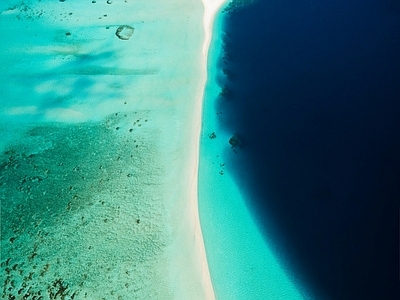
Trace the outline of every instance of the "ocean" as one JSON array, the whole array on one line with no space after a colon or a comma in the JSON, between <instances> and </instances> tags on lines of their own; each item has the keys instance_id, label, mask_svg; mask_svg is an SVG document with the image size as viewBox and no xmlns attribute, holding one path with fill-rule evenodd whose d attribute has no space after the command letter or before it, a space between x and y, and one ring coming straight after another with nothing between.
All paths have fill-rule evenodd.
<instances>
[{"instance_id":1,"label":"ocean","mask_svg":"<svg viewBox=\"0 0 400 300\"><path fill-rule=\"evenodd\" d=\"M204 140L222 138L223 150L220 159L221 176L230 176L242 195L251 216L275 257L299 288L303 286L315 299L400 299L399 272L400 140L400 2L390 0L336 0L258 0L246 6L240 6L223 13L221 26L222 52L216 60L218 75L214 78L221 90L212 107L216 119L214 137L210 129L204 133Z\"/></svg>"}]
</instances>

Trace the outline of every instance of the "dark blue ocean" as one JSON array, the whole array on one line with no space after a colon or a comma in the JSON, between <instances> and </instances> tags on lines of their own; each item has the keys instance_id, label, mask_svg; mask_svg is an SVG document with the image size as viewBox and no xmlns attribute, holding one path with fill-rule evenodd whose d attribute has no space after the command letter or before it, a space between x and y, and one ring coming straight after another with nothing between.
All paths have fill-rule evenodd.
<instances>
[{"instance_id":1,"label":"dark blue ocean","mask_svg":"<svg viewBox=\"0 0 400 300\"><path fill-rule=\"evenodd\" d=\"M232 169L238 184L249 193L248 203L262 232L274 241L276 254L286 262L300 280L320 299L400 299L399 266L400 150L400 0L258 0L255 4L226 13L224 26L225 54L220 63L226 75L220 82L225 91L219 100L217 108L221 125L237 134L237 143L226 155L235 163Z\"/></svg>"}]
</instances>

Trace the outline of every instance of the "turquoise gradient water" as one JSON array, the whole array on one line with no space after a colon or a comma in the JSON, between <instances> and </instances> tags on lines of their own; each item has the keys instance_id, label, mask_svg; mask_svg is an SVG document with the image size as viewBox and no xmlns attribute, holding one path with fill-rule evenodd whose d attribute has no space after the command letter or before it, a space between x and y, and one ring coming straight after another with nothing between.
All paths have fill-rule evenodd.
<instances>
[{"instance_id":1,"label":"turquoise gradient water","mask_svg":"<svg viewBox=\"0 0 400 300\"><path fill-rule=\"evenodd\" d=\"M200 217L211 276L217 299L223 300L228 299L308 299L306 293L298 284L296 285L292 275L283 262L279 260L273 250L273 243L262 236L253 220L250 212L246 204L246 193L234 181L227 169L232 167L228 153L232 151L229 140L234 133L228 132L221 128L221 121L224 117L216 110L216 104L221 88L218 84L218 78L223 75L218 66L218 62L222 54L223 13L219 13L215 21L212 40L209 52L208 79L203 107L203 119L201 139L199 176L199 197Z\"/></svg>"}]
</instances>

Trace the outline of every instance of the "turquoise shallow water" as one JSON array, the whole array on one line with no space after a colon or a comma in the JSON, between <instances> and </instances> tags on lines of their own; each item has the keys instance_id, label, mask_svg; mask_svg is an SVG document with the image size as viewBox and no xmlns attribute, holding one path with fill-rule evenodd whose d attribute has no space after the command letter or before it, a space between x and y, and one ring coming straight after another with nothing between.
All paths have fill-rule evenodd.
<instances>
[{"instance_id":1,"label":"turquoise shallow water","mask_svg":"<svg viewBox=\"0 0 400 300\"><path fill-rule=\"evenodd\" d=\"M225 131L219 122L224 119L216 109L217 98L221 90L218 84L218 77L223 75L217 64L221 54L222 44L221 44L223 13L219 13L215 22L212 41L209 54L208 79L203 107L203 124L201 137L199 183L199 197L200 217L210 271L217 299L308 299L305 290L296 283L290 272L285 266L284 262L280 261L273 249L273 242L266 240L259 231L246 204L246 193L237 184L230 175L228 169L234 167L229 157L232 151L229 141L234 133Z\"/></svg>"},{"instance_id":2,"label":"turquoise shallow water","mask_svg":"<svg viewBox=\"0 0 400 300\"><path fill-rule=\"evenodd\" d=\"M106 1L10 0L0 3L1 40L6 41L0 49L0 56L5 62L0 67L0 189L1 211L1 299L193 299L205 300L207 277L202 275L201 248L191 239L199 225L188 211L196 199L192 197L192 176L196 168L193 149L196 145L194 135L198 91L201 87L201 49L204 36L202 24L203 6L199 0L171 0L133 1L115 0L109 5ZM127 24L135 29L130 40L121 40L115 33Z\"/></svg>"}]
</instances>

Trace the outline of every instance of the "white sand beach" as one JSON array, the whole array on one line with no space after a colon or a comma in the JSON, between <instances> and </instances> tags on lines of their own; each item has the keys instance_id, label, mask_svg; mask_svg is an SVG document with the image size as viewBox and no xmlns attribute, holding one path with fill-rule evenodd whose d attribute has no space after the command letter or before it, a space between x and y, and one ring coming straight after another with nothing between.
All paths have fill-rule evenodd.
<instances>
[{"instance_id":1,"label":"white sand beach","mask_svg":"<svg viewBox=\"0 0 400 300\"><path fill-rule=\"evenodd\" d=\"M193 146L192 155L193 166L195 166L192 171L192 181L189 187L191 186L190 191L191 207L189 215L191 215L194 222L192 229L195 235L195 243L198 250L198 256L201 257L201 275L206 292L205 299L215 299L215 297L208 267L200 223L198 207L198 176L200 137L201 130L202 110L205 88L207 77L207 66L209 49L213 28L212 28L215 16L226 0L202 0L204 5L204 12L203 21L205 33L202 50L202 60L200 64L203 66L202 74L197 99L197 106L195 110L195 116L194 120L196 120L194 132L192 136L197 138Z\"/></svg>"},{"instance_id":2,"label":"white sand beach","mask_svg":"<svg viewBox=\"0 0 400 300\"><path fill-rule=\"evenodd\" d=\"M197 207L197 181L202 102L207 74L207 56L215 13L224 1L213 0L90 1L64 1L8 0L0 4L0 19L5 25L0 34L1 39L8 42L0 49L0 56L6 58L1 70L0 132L2 136L0 162L0 194L2 198L1 248L2 276L7 279L1 294L6 298L19 295L41 295L46 299L59 296L82 299L215 299L207 264Z\"/></svg>"}]
</instances>

